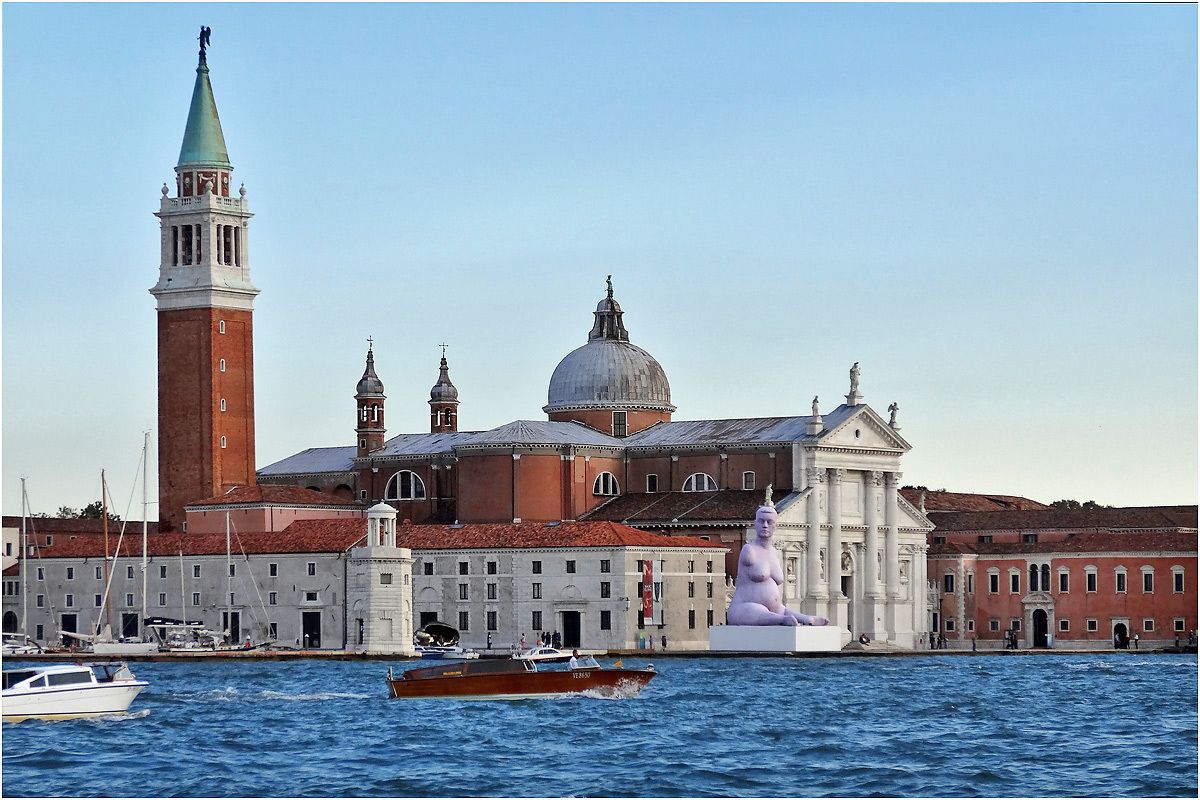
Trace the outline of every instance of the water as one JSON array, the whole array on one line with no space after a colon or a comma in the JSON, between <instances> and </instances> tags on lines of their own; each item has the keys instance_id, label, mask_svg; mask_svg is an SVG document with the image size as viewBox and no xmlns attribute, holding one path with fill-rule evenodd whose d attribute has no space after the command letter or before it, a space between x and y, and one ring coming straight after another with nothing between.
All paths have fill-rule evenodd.
<instances>
[{"instance_id":1,"label":"water","mask_svg":"<svg viewBox=\"0 0 1200 800\"><path fill-rule=\"evenodd\" d=\"M793 659L664 658L656 664L661 674L636 698L503 701L397 701L386 698L385 661L160 663L132 665L150 684L123 719L3 724L3 795L8 796L274 797L461 796L1066 796L1197 796L1197 661L1194 655L1094 655Z\"/></svg>"}]
</instances>

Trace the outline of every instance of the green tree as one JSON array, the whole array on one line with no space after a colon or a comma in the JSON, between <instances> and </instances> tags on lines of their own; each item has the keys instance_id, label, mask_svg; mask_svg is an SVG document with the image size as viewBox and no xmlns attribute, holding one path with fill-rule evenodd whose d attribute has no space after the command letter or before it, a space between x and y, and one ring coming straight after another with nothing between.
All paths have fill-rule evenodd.
<instances>
[{"instance_id":1,"label":"green tree","mask_svg":"<svg viewBox=\"0 0 1200 800\"><path fill-rule=\"evenodd\" d=\"M1055 501L1050 504L1051 508L1069 511L1086 511L1113 507L1099 504L1093 500L1089 500L1082 502L1072 499L1061 499Z\"/></svg>"}]
</instances>

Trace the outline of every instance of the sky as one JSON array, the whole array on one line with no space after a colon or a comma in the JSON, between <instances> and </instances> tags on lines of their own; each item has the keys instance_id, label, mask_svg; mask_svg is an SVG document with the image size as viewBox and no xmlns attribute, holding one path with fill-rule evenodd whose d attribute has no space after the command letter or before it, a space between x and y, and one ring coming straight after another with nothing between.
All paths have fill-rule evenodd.
<instances>
[{"instance_id":1,"label":"sky","mask_svg":"<svg viewBox=\"0 0 1200 800\"><path fill-rule=\"evenodd\" d=\"M1127 506L1197 502L1197 8L1185 5L685 5L346 5L342 4L3 5L3 513L20 514L20 478L26 476L35 513L97 500L104 467L118 514L141 519L137 469L144 430L156 429L156 283L160 186L172 182L195 76L198 27L212 27L208 64L229 154L255 216L248 231L254 310L257 461L261 467L309 447L354 444L355 391L370 335L387 396L388 434L428 431L428 400L443 342L460 398L460 428L482 431L516 419L542 419L549 378L560 358L584 343L609 273L632 339L664 365L679 420L807 414L814 394L830 409L847 393L850 363L859 361L864 400L882 414L896 401L901 432L914 448L903 459L904 484Z\"/></svg>"}]
</instances>

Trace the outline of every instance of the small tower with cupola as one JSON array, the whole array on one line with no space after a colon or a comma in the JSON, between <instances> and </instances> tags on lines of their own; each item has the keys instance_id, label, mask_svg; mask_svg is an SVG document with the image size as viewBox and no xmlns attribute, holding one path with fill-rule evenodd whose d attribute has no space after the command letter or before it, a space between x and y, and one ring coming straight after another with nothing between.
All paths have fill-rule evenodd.
<instances>
[{"instance_id":1,"label":"small tower with cupola","mask_svg":"<svg viewBox=\"0 0 1200 800\"><path fill-rule=\"evenodd\" d=\"M429 403L431 407L431 432L457 432L458 415L457 408L459 404L458 391L451 381L448 374L448 364L445 354L445 345L441 345L443 349L440 365L440 374L437 382L432 388Z\"/></svg>"},{"instance_id":2,"label":"small tower with cupola","mask_svg":"<svg viewBox=\"0 0 1200 800\"><path fill-rule=\"evenodd\" d=\"M160 221L160 269L158 281L149 291L156 299L158 323L158 442L160 518L166 529L182 527L185 504L222 494L235 486L255 484L252 304L259 291L251 282L248 243L249 210L244 187L231 194L232 167L223 135L206 62L207 29L202 29L201 46L190 107L175 175L174 192L164 183L157 216Z\"/></svg>"},{"instance_id":3,"label":"small tower with cupola","mask_svg":"<svg viewBox=\"0 0 1200 800\"><path fill-rule=\"evenodd\" d=\"M384 503L379 503L367 511L366 535L362 546L352 548L349 555L346 598L350 628L348 634L350 649L366 653L416 655L412 640L412 557L410 549L397 547L396 510Z\"/></svg>"},{"instance_id":4,"label":"small tower with cupola","mask_svg":"<svg viewBox=\"0 0 1200 800\"><path fill-rule=\"evenodd\" d=\"M356 395L357 415L356 429L357 449L357 456L361 458L382 447L386 431L384 421L384 403L386 399L382 382L375 373L372 343L369 339L369 345L364 373L357 385Z\"/></svg>"}]
</instances>

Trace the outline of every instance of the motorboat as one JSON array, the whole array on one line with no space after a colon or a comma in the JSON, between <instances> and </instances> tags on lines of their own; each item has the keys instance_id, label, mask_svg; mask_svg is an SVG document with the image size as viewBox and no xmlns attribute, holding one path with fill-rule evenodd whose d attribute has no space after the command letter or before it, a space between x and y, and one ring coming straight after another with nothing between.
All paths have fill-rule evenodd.
<instances>
[{"instance_id":1,"label":"motorboat","mask_svg":"<svg viewBox=\"0 0 1200 800\"><path fill-rule=\"evenodd\" d=\"M3 642L0 651L4 656L31 655L43 652L44 648L34 640L26 635L18 633L3 633Z\"/></svg>"},{"instance_id":2,"label":"motorboat","mask_svg":"<svg viewBox=\"0 0 1200 800\"><path fill-rule=\"evenodd\" d=\"M422 658L431 658L457 660L478 659L481 655L477 652L457 645L448 647L415 645L415 649Z\"/></svg>"},{"instance_id":3,"label":"motorboat","mask_svg":"<svg viewBox=\"0 0 1200 800\"><path fill-rule=\"evenodd\" d=\"M110 626L106 624L99 634L83 634L67 631L59 631L62 635L85 643L85 649L96 655L145 655L159 652L159 645L157 641L142 641L135 638L114 638Z\"/></svg>"},{"instance_id":4,"label":"motorboat","mask_svg":"<svg viewBox=\"0 0 1200 800\"><path fill-rule=\"evenodd\" d=\"M571 658L573 654L548 646L538 646L516 654L512 658L516 660L544 663L563 663L568 662Z\"/></svg>"},{"instance_id":5,"label":"motorboat","mask_svg":"<svg viewBox=\"0 0 1200 800\"><path fill-rule=\"evenodd\" d=\"M463 662L414 668L394 677L390 668L386 677L391 697L396 699L441 698L476 699L510 699L555 698L588 693L608 697L633 697L657 674L653 667L628 669L615 665L611 667L585 666L563 670L541 668L532 660L501 659Z\"/></svg>"},{"instance_id":6,"label":"motorboat","mask_svg":"<svg viewBox=\"0 0 1200 800\"><path fill-rule=\"evenodd\" d=\"M0 702L4 722L18 722L28 719L57 720L93 717L126 712L140 692L149 684L145 681L137 680L126 664L114 662L106 664L51 665L3 670L2 697Z\"/></svg>"}]
</instances>

